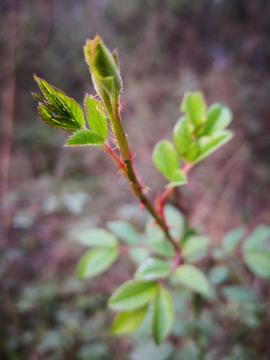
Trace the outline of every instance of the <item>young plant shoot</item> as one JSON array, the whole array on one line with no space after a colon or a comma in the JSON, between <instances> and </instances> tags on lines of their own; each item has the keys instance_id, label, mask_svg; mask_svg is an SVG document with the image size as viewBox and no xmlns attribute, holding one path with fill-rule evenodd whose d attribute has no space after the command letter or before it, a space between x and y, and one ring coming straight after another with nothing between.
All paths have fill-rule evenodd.
<instances>
[{"instance_id":1,"label":"young plant shoot","mask_svg":"<svg viewBox=\"0 0 270 360\"><path fill-rule=\"evenodd\" d=\"M146 189L139 180L134 165L134 161L122 123L120 114L123 85L116 51L111 53L98 35L92 40L87 40L84 49L85 58L88 65L96 93L92 95L86 94L84 101L84 111L76 101L42 79L33 76L43 95L33 94L38 103L38 109L41 119L48 125L54 128L64 130L72 133L65 146L71 147L86 146L98 147L111 156L122 175L126 177L133 195L138 198L142 206L150 215L143 238L131 225L123 221L115 221L107 223L107 229L88 229L78 234L78 241L90 248L79 261L76 271L78 277L85 279L100 275L110 268L122 253L128 254L138 267L133 278L120 286L111 296L108 302L109 307L118 313L112 325L112 333L118 336L133 332L150 313L152 320L152 333L154 341L159 345L170 333L174 319L174 307L170 292L171 286L188 288L194 298L208 300L211 296L211 279L221 282L226 274L220 265L213 274L207 277L198 262L209 250L209 238L198 234L188 227L187 219L175 208L167 203L174 187L188 184L188 172L193 166L209 156L233 137L232 132L227 129L233 119L229 107L216 103L207 108L203 95L199 92L185 94L180 109L182 114L173 129L172 140L160 140L153 149L153 161L157 169L168 180L163 195L156 197L154 204L147 196ZM269 253L264 252L257 243L256 236L250 235L243 246L243 257L246 264L257 276L264 278L270 278ZM239 241L244 235L244 229L238 229L224 240L223 254L233 251ZM257 230L263 241L270 235L269 227L264 227ZM110 129L110 140L108 136L108 125ZM116 146L119 152L115 152Z\"/></svg>"}]
</instances>

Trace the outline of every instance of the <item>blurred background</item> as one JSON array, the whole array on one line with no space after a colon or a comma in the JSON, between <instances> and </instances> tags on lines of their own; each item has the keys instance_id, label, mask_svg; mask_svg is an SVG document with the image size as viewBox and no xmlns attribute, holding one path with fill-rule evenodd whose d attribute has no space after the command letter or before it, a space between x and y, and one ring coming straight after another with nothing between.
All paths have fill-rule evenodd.
<instances>
[{"instance_id":1,"label":"blurred background","mask_svg":"<svg viewBox=\"0 0 270 360\"><path fill-rule=\"evenodd\" d=\"M151 189L149 195L152 199L165 183L152 164L151 153L156 142L164 138L171 139L172 129L180 114L178 109L185 91L203 90L208 106L217 101L229 106L233 110L234 119L231 127L235 133L233 140L190 172L188 185L176 192L176 199L190 216L192 224L203 234L210 234L213 243L218 245L226 232L245 223L251 229L259 223L270 223L270 18L270 2L265 0L0 0L0 112L1 116L0 169L1 252L0 259L1 292L0 299L0 359L22 360L93 359L103 360L186 359L183 354L179 357L174 351L181 346L181 329L157 352L151 343L146 345L128 337L118 339L111 336L108 330L113 316L106 308L106 301L113 290L133 274L134 268L123 258L107 273L89 281L79 281L74 275L75 264L85 249L74 241L74 233L80 229L96 226L101 227L109 220L128 220L141 232L145 220L138 203L132 196L124 178L116 175L117 169L111 159L100 150L87 148L78 149L62 148L69 133L49 128L39 119L36 102L31 98L31 91L37 92L38 88L33 79L33 72L61 90L82 105L85 92L94 94L88 67L85 62L82 48L86 38L92 39L98 32L110 50L118 49L121 70L124 86L122 119L132 150L137 153L136 166L140 176ZM241 359L260 359L260 341L253 346L255 357L237 356Z\"/></svg>"}]
</instances>

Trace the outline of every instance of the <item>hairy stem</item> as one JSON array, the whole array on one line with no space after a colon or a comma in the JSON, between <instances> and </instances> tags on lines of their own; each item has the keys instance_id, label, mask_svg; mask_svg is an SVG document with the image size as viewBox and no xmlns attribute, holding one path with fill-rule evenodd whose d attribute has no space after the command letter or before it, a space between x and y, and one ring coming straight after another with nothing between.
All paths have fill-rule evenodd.
<instances>
[{"instance_id":1,"label":"hairy stem","mask_svg":"<svg viewBox=\"0 0 270 360\"><path fill-rule=\"evenodd\" d=\"M150 201L146 195L144 194L142 186L139 182L133 166L131 154L126 136L124 132L117 104L114 104L112 114L113 116L112 121L112 125L115 136L119 145L121 155L122 159L119 159L115 153L105 145L106 151L111 155L121 168L123 163L125 167L125 174L130 184L134 194L136 196L139 198L141 203L145 206L146 210L150 213L164 233L166 238L173 246L176 251L179 251L179 246L175 243L168 230L168 228L165 222L158 214ZM114 154L113 156L112 151Z\"/></svg>"}]
</instances>

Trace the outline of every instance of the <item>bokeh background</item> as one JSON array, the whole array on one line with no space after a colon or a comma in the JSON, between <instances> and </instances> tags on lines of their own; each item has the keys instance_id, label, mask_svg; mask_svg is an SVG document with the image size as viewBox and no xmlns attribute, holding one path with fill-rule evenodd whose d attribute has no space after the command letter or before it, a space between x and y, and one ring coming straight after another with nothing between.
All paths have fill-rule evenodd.
<instances>
[{"instance_id":1,"label":"bokeh background","mask_svg":"<svg viewBox=\"0 0 270 360\"><path fill-rule=\"evenodd\" d=\"M151 189L149 195L152 199L165 183L152 164L151 155L154 144L162 138L171 138L173 126L179 117L179 106L185 91L202 90L208 104L218 101L231 107L235 118L231 126L235 133L233 140L189 173L189 184L176 192L176 199L190 216L192 224L204 234L209 234L214 244L218 245L225 232L245 223L251 229L259 223L270 223L270 29L270 2L265 0L4 0L0 1L0 112L1 116L0 167L1 254L0 261L1 290L0 301L0 358L4 360L75 359L121 360L126 359L167 359L168 346L182 346L176 339L156 354L150 345L142 345L138 351L131 338L115 339L108 331L113 316L106 308L107 298L118 285L132 275L134 268L123 258L106 274L89 281L79 281L74 275L75 264L85 249L74 240L74 233L83 228L104 225L107 220L129 220L138 230L142 230L145 220L138 203L132 196L124 178L117 175L114 163L100 149L77 149L63 148L68 133L47 127L39 118L31 92L39 90L32 77L35 73L63 91L82 105L85 92L94 93L88 68L85 62L82 48L86 38L92 39L98 32L112 51L117 46L124 85L123 123L133 152L137 152L136 167L141 177Z\"/></svg>"}]
</instances>

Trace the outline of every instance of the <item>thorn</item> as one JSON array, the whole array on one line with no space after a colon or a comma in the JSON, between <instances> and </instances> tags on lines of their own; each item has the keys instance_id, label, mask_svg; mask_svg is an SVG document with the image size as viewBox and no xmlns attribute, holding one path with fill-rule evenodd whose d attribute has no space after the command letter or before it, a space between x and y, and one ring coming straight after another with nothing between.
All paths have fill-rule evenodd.
<instances>
[{"instance_id":1,"label":"thorn","mask_svg":"<svg viewBox=\"0 0 270 360\"><path fill-rule=\"evenodd\" d=\"M132 163L133 162L137 154L136 152L131 159Z\"/></svg>"},{"instance_id":2,"label":"thorn","mask_svg":"<svg viewBox=\"0 0 270 360\"><path fill-rule=\"evenodd\" d=\"M142 211L143 213L145 206L145 205L142 201L140 204L141 213Z\"/></svg>"}]
</instances>

